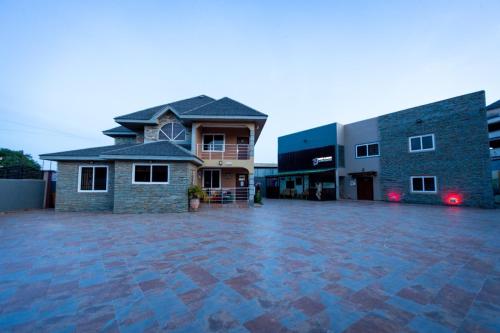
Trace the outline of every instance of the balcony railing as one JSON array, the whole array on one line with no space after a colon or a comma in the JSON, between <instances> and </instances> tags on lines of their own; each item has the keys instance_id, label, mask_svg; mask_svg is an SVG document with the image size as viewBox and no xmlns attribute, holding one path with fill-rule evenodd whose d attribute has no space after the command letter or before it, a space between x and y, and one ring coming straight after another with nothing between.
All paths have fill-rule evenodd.
<instances>
[{"instance_id":1,"label":"balcony railing","mask_svg":"<svg viewBox=\"0 0 500 333\"><path fill-rule=\"evenodd\" d=\"M247 144L197 144L196 151L197 156L205 160L247 160L251 159L252 153L252 149L251 145Z\"/></svg>"},{"instance_id":2,"label":"balcony railing","mask_svg":"<svg viewBox=\"0 0 500 333\"><path fill-rule=\"evenodd\" d=\"M249 187L239 187L237 188L203 188L203 190L206 194L205 202L209 204L243 204L247 204L249 200Z\"/></svg>"},{"instance_id":3,"label":"balcony railing","mask_svg":"<svg viewBox=\"0 0 500 333\"><path fill-rule=\"evenodd\" d=\"M494 159L500 159L500 148L493 148L495 149L490 149L490 157Z\"/></svg>"}]
</instances>

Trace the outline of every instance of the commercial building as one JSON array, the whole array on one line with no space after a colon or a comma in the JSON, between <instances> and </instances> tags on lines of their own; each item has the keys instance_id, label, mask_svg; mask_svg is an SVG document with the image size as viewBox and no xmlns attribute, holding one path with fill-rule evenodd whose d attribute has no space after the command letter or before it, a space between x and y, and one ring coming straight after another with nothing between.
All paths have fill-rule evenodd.
<instances>
[{"instance_id":1,"label":"commercial building","mask_svg":"<svg viewBox=\"0 0 500 333\"><path fill-rule=\"evenodd\" d=\"M495 199L496 203L500 203L500 100L491 104L486 107L488 126L490 146L491 167L493 187L494 191Z\"/></svg>"},{"instance_id":2,"label":"commercial building","mask_svg":"<svg viewBox=\"0 0 500 333\"><path fill-rule=\"evenodd\" d=\"M315 200L355 199L360 200L381 200L411 203L444 204L493 207L493 200L488 133L484 91L480 91L436 102L345 125L334 123L284 136L278 138L278 175L269 177L269 183L273 184L280 197L299 198Z\"/></svg>"}]
</instances>

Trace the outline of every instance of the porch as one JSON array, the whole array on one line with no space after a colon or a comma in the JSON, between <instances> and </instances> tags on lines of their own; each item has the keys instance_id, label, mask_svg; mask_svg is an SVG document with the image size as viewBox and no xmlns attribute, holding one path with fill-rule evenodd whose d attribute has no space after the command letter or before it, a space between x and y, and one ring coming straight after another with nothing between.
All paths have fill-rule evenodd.
<instances>
[{"instance_id":1,"label":"porch","mask_svg":"<svg viewBox=\"0 0 500 333\"><path fill-rule=\"evenodd\" d=\"M250 186L250 174L248 170L243 168L200 168L198 174L203 191L207 194L204 203L211 205L225 205L229 204L246 205L252 200L253 193Z\"/></svg>"}]
</instances>

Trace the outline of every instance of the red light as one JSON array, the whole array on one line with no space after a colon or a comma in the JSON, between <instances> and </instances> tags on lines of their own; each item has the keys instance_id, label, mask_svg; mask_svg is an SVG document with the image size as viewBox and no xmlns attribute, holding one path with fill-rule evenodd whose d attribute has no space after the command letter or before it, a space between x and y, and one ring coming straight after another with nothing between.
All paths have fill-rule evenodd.
<instances>
[{"instance_id":1,"label":"red light","mask_svg":"<svg viewBox=\"0 0 500 333\"><path fill-rule=\"evenodd\" d=\"M388 197L389 201L395 202L399 202L401 199L401 195L399 193L395 192L390 192L389 194L388 192Z\"/></svg>"},{"instance_id":2,"label":"red light","mask_svg":"<svg viewBox=\"0 0 500 333\"><path fill-rule=\"evenodd\" d=\"M445 197L445 203L446 203L450 205L458 205L462 203L462 200L460 195L456 194L450 194Z\"/></svg>"}]
</instances>

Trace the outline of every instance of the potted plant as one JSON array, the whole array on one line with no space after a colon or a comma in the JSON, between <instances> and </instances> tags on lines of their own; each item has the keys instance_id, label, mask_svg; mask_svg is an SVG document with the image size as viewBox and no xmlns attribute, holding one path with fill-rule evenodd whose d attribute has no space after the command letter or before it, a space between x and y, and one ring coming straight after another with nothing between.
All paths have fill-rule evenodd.
<instances>
[{"instance_id":1,"label":"potted plant","mask_svg":"<svg viewBox=\"0 0 500 333\"><path fill-rule=\"evenodd\" d=\"M188 195L190 202L190 207L192 211L197 211L199 207L200 203L200 199L201 199L205 198L206 194L199 185L192 185L188 190Z\"/></svg>"}]
</instances>

